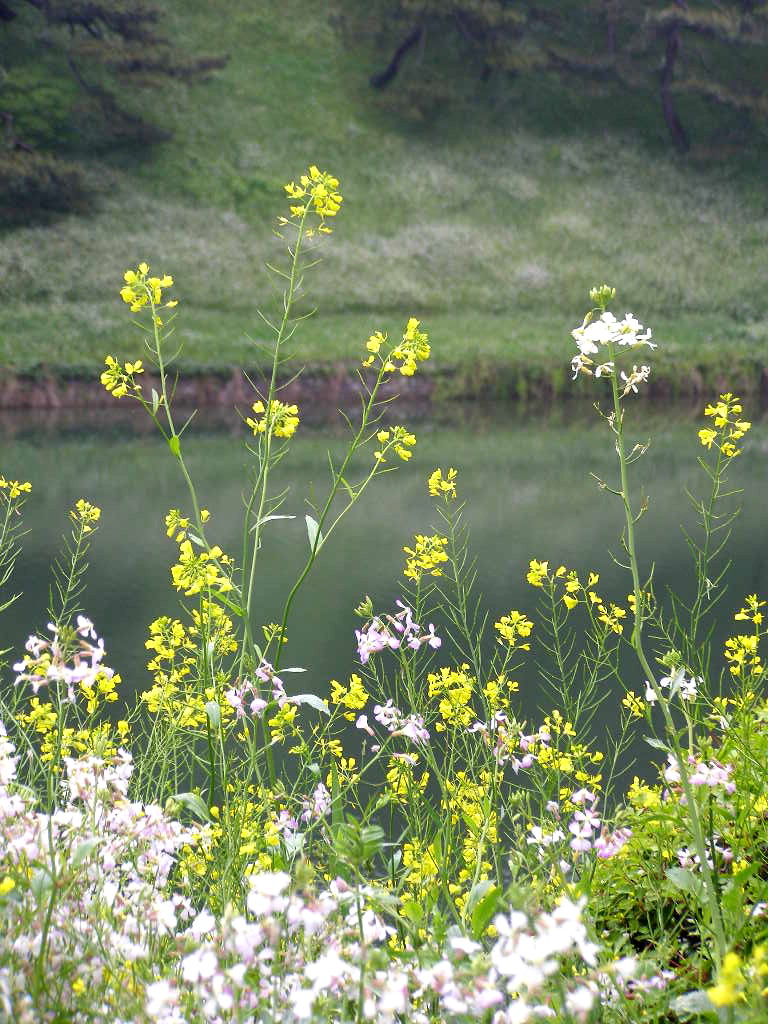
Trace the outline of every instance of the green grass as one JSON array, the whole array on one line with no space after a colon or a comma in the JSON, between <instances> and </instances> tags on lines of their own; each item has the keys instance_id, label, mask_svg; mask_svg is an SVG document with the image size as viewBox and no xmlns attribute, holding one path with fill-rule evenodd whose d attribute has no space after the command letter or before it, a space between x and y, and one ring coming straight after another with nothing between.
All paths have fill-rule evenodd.
<instances>
[{"instance_id":1,"label":"green grass","mask_svg":"<svg viewBox=\"0 0 768 1024\"><path fill-rule=\"evenodd\" d=\"M300 357L309 364L357 358L363 339L376 327L396 332L410 314L422 317L431 333L437 367L540 368L566 365L572 351L567 332L581 319L590 285L607 280L619 287L619 310L630 309L652 326L661 344L654 363L671 380L695 366L716 373L753 367L768 335L764 290L768 210L753 171L738 164L679 160L650 135L643 139L595 128L591 109L582 109L582 121L541 123L545 112L530 113L531 83L513 83L492 106L457 109L420 124L395 115L366 83L380 56L342 46L330 25L327 6L295 0L277 6L228 4L212 25L210 3L167 4L174 39L199 51L231 53L230 64L207 85L179 86L148 97L174 140L142 154L123 149L94 167L104 189L93 214L6 232L0 252L0 366L20 373L40 368L96 372L106 352L135 355L138 339L116 295L124 268L142 259L175 276L187 368L254 364L249 336L264 337L256 307L269 311L276 301L261 265L281 252L269 228L283 203L281 186L311 161L333 170L341 179L346 205L308 289L321 314L302 327Z\"/></svg>"}]
</instances>

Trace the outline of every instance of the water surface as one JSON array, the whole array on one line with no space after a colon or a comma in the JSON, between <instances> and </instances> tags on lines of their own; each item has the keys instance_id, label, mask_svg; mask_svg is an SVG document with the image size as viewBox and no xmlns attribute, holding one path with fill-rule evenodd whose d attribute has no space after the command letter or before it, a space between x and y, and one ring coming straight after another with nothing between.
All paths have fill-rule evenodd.
<instances>
[{"instance_id":1,"label":"water surface","mask_svg":"<svg viewBox=\"0 0 768 1024\"><path fill-rule=\"evenodd\" d=\"M346 525L323 550L315 570L295 603L286 662L306 667L300 688L326 695L330 678L346 678L354 668L354 606L369 593L377 610L387 611L402 590L403 545L438 523L424 483L435 466L457 467L482 589L492 620L514 608L532 612L538 595L524 580L531 557L601 573L600 593L625 605L630 582L607 553L620 551L621 511L618 500L599 488L590 473L616 484L611 434L592 408L563 406L548 416L473 406L415 424L418 441L412 460L378 481L347 517ZM84 607L105 639L111 665L122 673L125 693L144 689L150 680L145 668L147 624L159 615L180 612L169 572L177 547L166 537L163 518L170 507L189 508L178 466L161 439L136 431L137 416L90 420L84 430L77 414L47 423L27 414L5 418L0 472L34 483L25 518L29 531L14 581L24 596L0 621L0 645L19 649L30 630L45 628L50 565L67 525L67 510L82 496L104 509L100 528L93 541ZM628 431L633 440L653 439L649 453L634 466L635 494L647 493L650 508L638 528L638 543L645 571L654 564L658 594L671 584L685 590L692 565L680 524L692 530L696 520L684 492L705 493L707 481L696 461L703 452L695 435L702 421L697 409L637 403L629 410ZM288 587L302 566L307 548L304 495L324 493L327 486L326 447L338 458L344 447L343 428L301 428L276 477L276 489L291 488L282 511L298 518L267 526L257 589L258 624L278 619ZM768 425L757 421L732 472L732 483L747 490L729 549L734 567L716 628L718 645L732 629L730 615L747 592L768 595L768 550L764 518L768 500ZM242 480L247 460L242 435L234 420L195 421L184 447L203 502L213 513L209 536L235 557L239 557ZM541 698L534 667L520 673L523 702L531 714ZM627 684L639 690L643 683L631 667Z\"/></svg>"}]
</instances>

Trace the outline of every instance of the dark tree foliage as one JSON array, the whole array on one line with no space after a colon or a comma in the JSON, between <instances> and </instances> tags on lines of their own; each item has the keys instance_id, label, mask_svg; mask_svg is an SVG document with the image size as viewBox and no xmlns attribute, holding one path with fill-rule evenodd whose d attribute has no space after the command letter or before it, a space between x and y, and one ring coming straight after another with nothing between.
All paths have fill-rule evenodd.
<instances>
[{"instance_id":1,"label":"dark tree foliage","mask_svg":"<svg viewBox=\"0 0 768 1024\"><path fill-rule=\"evenodd\" d=\"M396 88L401 70L419 60L419 75L410 75L412 84L423 74L424 80L409 87L427 101L430 95L442 102L460 93L469 78L486 80L493 72L517 76L543 72L558 72L567 88L588 90L591 83L620 88L625 95L655 99L673 144L682 152L689 147L689 136L679 109L684 98L695 97L701 105L717 105L763 126L768 120L768 3L757 0L715 0L707 3L676 0L489 0L374 0L364 5L342 0L340 25L349 40L367 38L382 54L381 66L371 74L370 84L379 89Z\"/></svg>"},{"instance_id":2,"label":"dark tree foliage","mask_svg":"<svg viewBox=\"0 0 768 1024\"><path fill-rule=\"evenodd\" d=\"M189 82L202 80L227 63L227 56L187 55L162 32L162 5L140 0L0 0L0 129L0 219L19 219L31 213L83 206L87 201L86 177L78 158L84 148L109 148L119 144L150 144L170 138L167 129L151 115L156 105L149 91L166 87L171 80Z\"/></svg>"}]
</instances>

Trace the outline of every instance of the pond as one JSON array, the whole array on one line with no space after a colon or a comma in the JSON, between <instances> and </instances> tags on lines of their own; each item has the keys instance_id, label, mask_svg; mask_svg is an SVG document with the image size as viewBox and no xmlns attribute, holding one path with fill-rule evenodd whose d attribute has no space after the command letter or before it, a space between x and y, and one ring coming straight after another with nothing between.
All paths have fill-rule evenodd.
<instances>
[{"instance_id":1,"label":"pond","mask_svg":"<svg viewBox=\"0 0 768 1024\"><path fill-rule=\"evenodd\" d=\"M388 611L401 591L404 543L438 523L424 483L435 466L456 466L482 592L492 620L514 608L533 613L538 595L524 580L531 557L601 574L600 593L625 605L630 579L610 558L620 550L621 510L617 499L599 489L591 473L613 482L616 473L609 430L590 406L565 404L543 415L527 409L452 406L413 425L419 439L412 460L376 482L321 554L315 570L295 604L284 663L306 667L299 689L326 695L330 678L346 679L355 666L354 607L369 593L377 610ZM29 631L45 629L50 566L67 526L67 511L80 496L102 507L102 522L93 542L83 606L106 641L108 663L122 673L125 695L147 688L147 624L160 614L178 614L178 601L169 578L177 547L165 536L164 517L170 507L188 508L180 471L161 440L137 431L141 417L121 413L120 418L71 415L45 423L35 414L4 415L0 469L6 476L32 480L34 489L26 509L27 535L14 583L24 596L1 618L0 645L19 651ZM628 407L627 430L633 440L653 439L648 454L635 465L635 494L648 493L650 508L638 527L638 545L645 570L654 564L658 594L671 584L686 591L691 579L691 561L680 524L694 530L695 516L684 493L706 494L706 478L698 465L700 406L673 407L638 401ZM276 476L276 489L291 488L282 512L298 518L267 526L258 586L258 619L264 623L278 619L283 599L307 552L303 498L313 488L321 496L327 483L326 448L337 454L345 447L342 427L301 427ZM746 593L768 594L768 550L764 512L768 504L768 422L747 405L744 412L756 422L732 471L731 483L746 490L729 549L734 565L717 623L714 667L723 667L721 643L733 628L732 615ZM230 422L200 416L189 430L185 450L204 505L212 511L209 537L235 556L238 552L243 472L247 457L234 413ZM541 698L533 662L519 673L523 710L533 716ZM639 691L644 682L632 666L626 684Z\"/></svg>"}]
</instances>

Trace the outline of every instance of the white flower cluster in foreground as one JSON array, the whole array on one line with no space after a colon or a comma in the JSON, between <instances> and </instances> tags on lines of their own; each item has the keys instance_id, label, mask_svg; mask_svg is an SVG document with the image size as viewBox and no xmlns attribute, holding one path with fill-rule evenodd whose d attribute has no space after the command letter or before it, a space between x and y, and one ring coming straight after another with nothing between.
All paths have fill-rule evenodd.
<instances>
[{"instance_id":1,"label":"white flower cluster in foreground","mask_svg":"<svg viewBox=\"0 0 768 1024\"><path fill-rule=\"evenodd\" d=\"M579 904L566 900L534 920L517 910L494 917L495 938L478 943L454 928L443 943L393 949L395 897L391 893L334 879L323 892L296 891L287 872L255 873L244 884L241 901L218 919L206 909L194 908L175 871L179 849L204 839L202 831L182 827L158 806L137 804L127 797L133 762L125 750L109 761L94 756L67 760L63 803L49 816L35 809L31 793L17 784L14 749L0 722L0 1017L26 1024L55 1018L97 1024L154 1022L158 1024L297 1022L353 1019L358 1012L369 1021L457 1022L483 1018L497 1024L517 1024L567 1013L572 1020L584 1020L597 999L616 998L635 969L632 960L600 966L598 947L589 940Z\"/></svg>"}]
</instances>

